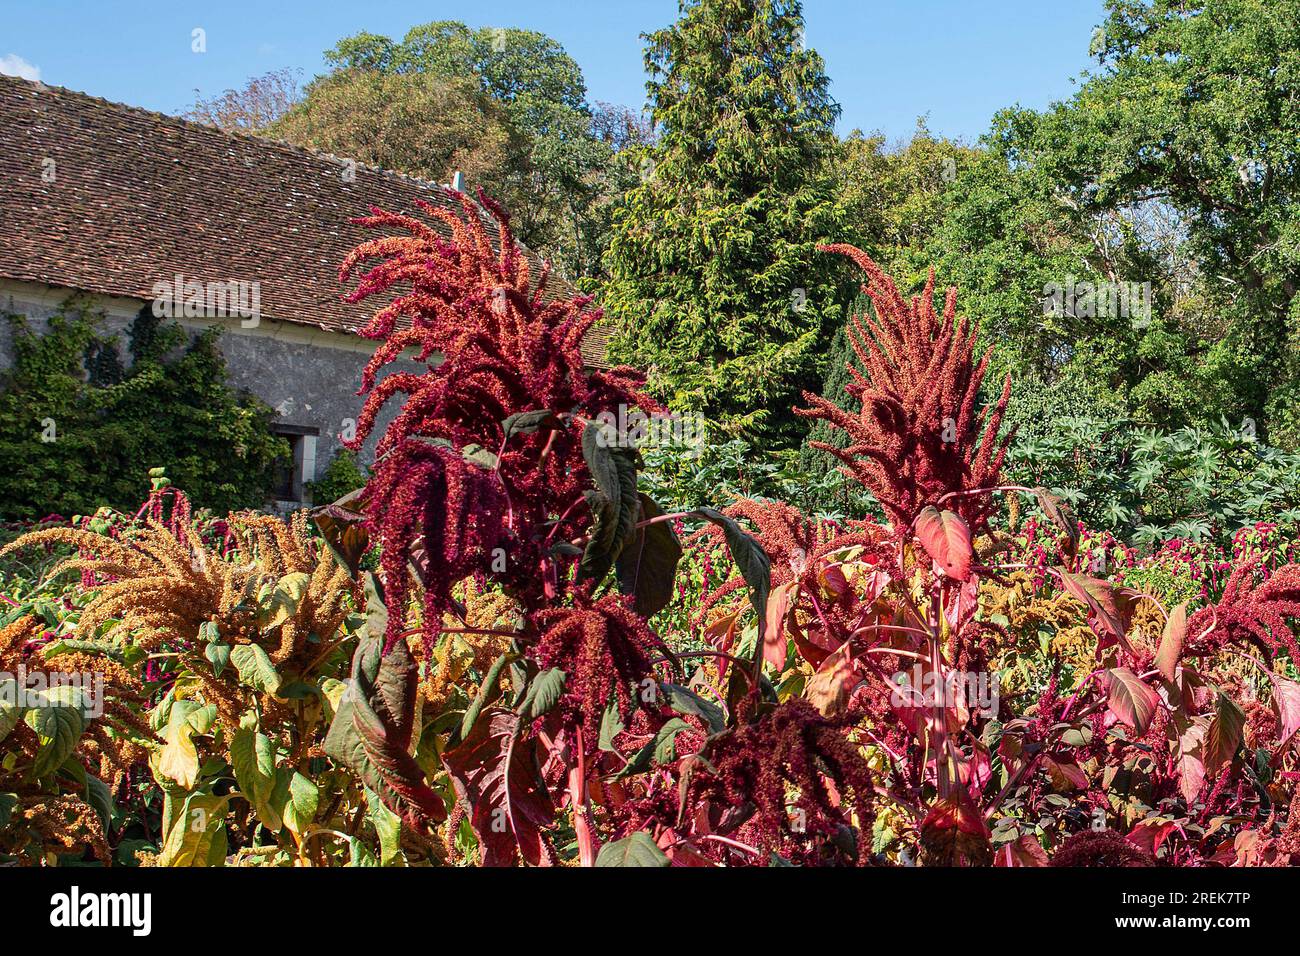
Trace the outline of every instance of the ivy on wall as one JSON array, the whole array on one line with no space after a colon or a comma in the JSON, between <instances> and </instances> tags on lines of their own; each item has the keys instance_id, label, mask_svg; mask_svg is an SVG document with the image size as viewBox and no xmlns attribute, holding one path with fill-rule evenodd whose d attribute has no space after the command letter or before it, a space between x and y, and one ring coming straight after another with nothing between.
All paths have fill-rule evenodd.
<instances>
[{"instance_id":1,"label":"ivy on wall","mask_svg":"<svg viewBox=\"0 0 1300 956\"><path fill-rule=\"evenodd\" d=\"M103 504L126 509L148 495L148 469L163 466L198 506L222 510L261 506L271 485L276 461L289 453L285 442L270 432L273 410L249 394L230 387L215 327L194 335L143 308L127 328L125 357L117 338L100 332L98 315L83 298L73 297L40 330L24 316L4 312L12 337L14 365L0 376L0 517L13 520L91 512Z\"/></svg>"}]
</instances>

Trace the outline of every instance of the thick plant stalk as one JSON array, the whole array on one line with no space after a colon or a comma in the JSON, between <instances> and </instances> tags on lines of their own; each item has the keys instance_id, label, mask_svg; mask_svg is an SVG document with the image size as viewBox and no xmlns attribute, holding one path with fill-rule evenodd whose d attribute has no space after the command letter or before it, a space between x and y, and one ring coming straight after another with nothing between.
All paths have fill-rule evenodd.
<instances>
[{"instance_id":1,"label":"thick plant stalk","mask_svg":"<svg viewBox=\"0 0 1300 956\"><path fill-rule=\"evenodd\" d=\"M580 864L584 867L594 867L599 847L599 841L591 825L587 784L585 752L582 727L576 729L577 747L577 757L575 765L569 769L569 786L574 826L579 849Z\"/></svg>"}]
</instances>

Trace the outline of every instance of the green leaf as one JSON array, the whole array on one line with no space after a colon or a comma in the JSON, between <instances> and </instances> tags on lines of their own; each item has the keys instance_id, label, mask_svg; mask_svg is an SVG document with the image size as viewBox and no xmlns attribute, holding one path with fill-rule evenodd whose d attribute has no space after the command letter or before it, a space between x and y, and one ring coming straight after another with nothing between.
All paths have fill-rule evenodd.
<instances>
[{"instance_id":1,"label":"green leaf","mask_svg":"<svg viewBox=\"0 0 1300 956\"><path fill-rule=\"evenodd\" d=\"M589 539L579 563L578 580L602 581L634 534L641 503L637 488L637 469L638 455L614 429L598 421L586 421L581 439L583 454L596 486L595 490L586 492L592 516Z\"/></svg>"},{"instance_id":2,"label":"green leaf","mask_svg":"<svg viewBox=\"0 0 1300 956\"><path fill-rule=\"evenodd\" d=\"M373 854L363 841L355 837L349 837L348 843L349 857L348 867L376 867L380 864L375 859Z\"/></svg>"},{"instance_id":3,"label":"green leaf","mask_svg":"<svg viewBox=\"0 0 1300 956\"><path fill-rule=\"evenodd\" d=\"M680 542L669 521L661 521L634 529L631 539L619 553L616 563L616 573L622 593L633 595L635 612L647 618L659 612L673 600L677 568L683 552ZM644 521L663 516L664 512L648 495L640 493L639 521Z\"/></svg>"},{"instance_id":4,"label":"green leaf","mask_svg":"<svg viewBox=\"0 0 1300 956\"><path fill-rule=\"evenodd\" d=\"M167 834L158 859L159 866L176 867L210 866L224 858L226 847L224 819L230 797L199 793L188 795Z\"/></svg>"},{"instance_id":5,"label":"green leaf","mask_svg":"<svg viewBox=\"0 0 1300 956\"><path fill-rule=\"evenodd\" d=\"M24 721L36 732L40 745L33 762L32 773L37 778L43 777L57 770L73 751L85 728L84 703L79 687L64 686L49 689L37 695L44 702L28 709L23 716Z\"/></svg>"},{"instance_id":6,"label":"green leaf","mask_svg":"<svg viewBox=\"0 0 1300 956\"><path fill-rule=\"evenodd\" d=\"M282 816L276 806L275 794L277 773L275 746L268 736L255 730L255 716L246 715L241 725L231 736L230 755L235 777L241 791L252 806L263 825L273 833L278 833L283 824Z\"/></svg>"},{"instance_id":7,"label":"green leaf","mask_svg":"<svg viewBox=\"0 0 1300 956\"><path fill-rule=\"evenodd\" d=\"M549 712L559 700L563 692L565 681L565 672L558 668L551 668L537 674L530 683L524 700L519 711L523 720L531 721Z\"/></svg>"},{"instance_id":8,"label":"green leaf","mask_svg":"<svg viewBox=\"0 0 1300 956\"><path fill-rule=\"evenodd\" d=\"M544 428L548 430L557 430L563 427L563 422L555 413L549 410L535 410L512 414L503 421L502 425L505 441L509 441L514 435L534 433Z\"/></svg>"},{"instance_id":9,"label":"green leaf","mask_svg":"<svg viewBox=\"0 0 1300 956\"><path fill-rule=\"evenodd\" d=\"M771 584L771 570L770 559L754 537L745 532L735 520L710 507L700 507L696 513L723 529L725 538L733 560L749 588L751 604L758 619L758 648L762 649L766 617L766 613Z\"/></svg>"},{"instance_id":10,"label":"green leaf","mask_svg":"<svg viewBox=\"0 0 1300 956\"><path fill-rule=\"evenodd\" d=\"M16 681L11 677L0 678L0 741L4 740L23 717L23 708L18 704L19 696L19 689Z\"/></svg>"},{"instance_id":11,"label":"green leaf","mask_svg":"<svg viewBox=\"0 0 1300 956\"><path fill-rule=\"evenodd\" d=\"M0 827L7 826L11 819L13 810L17 807L19 797L14 793L6 793L0 792Z\"/></svg>"},{"instance_id":12,"label":"green leaf","mask_svg":"<svg viewBox=\"0 0 1300 956\"><path fill-rule=\"evenodd\" d=\"M667 697L667 703L676 713L698 716L706 722L712 734L719 733L725 729L725 717L722 709L715 704L706 700L684 686L668 683L660 683L660 687Z\"/></svg>"},{"instance_id":13,"label":"green leaf","mask_svg":"<svg viewBox=\"0 0 1300 956\"><path fill-rule=\"evenodd\" d=\"M233 647L230 657L237 670L241 683L256 690L273 695L279 688L282 680L264 649L258 644L244 644Z\"/></svg>"},{"instance_id":14,"label":"green leaf","mask_svg":"<svg viewBox=\"0 0 1300 956\"><path fill-rule=\"evenodd\" d=\"M367 807L367 816L375 830L379 840L380 850L380 866L400 865L404 860L401 850L401 819L387 807L373 790L365 788Z\"/></svg>"},{"instance_id":15,"label":"green leaf","mask_svg":"<svg viewBox=\"0 0 1300 956\"><path fill-rule=\"evenodd\" d=\"M458 739L463 740L469 737L482 709L488 704L495 700L499 692L499 679L510 659L509 655L503 653L492 664L480 687L478 694L465 713L459 731Z\"/></svg>"},{"instance_id":16,"label":"green leaf","mask_svg":"<svg viewBox=\"0 0 1300 956\"><path fill-rule=\"evenodd\" d=\"M113 814L113 801L111 791L107 784L97 776L87 774L86 780L86 795L87 803L95 810L106 833L109 831Z\"/></svg>"},{"instance_id":17,"label":"green leaf","mask_svg":"<svg viewBox=\"0 0 1300 956\"><path fill-rule=\"evenodd\" d=\"M599 745L600 749L611 752L617 752L613 742L615 737L625 728L619 714L616 702L611 701L603 712L599 735Z\"/></svg>"},{"instance_id":18,"label":"green leaf","mask_svg":"<svg viewBox=\"0 0 1300 956\"><path fill-rule=\"evenodd\" d=\"M652 739L640 748L614 778L620 779L650 770L652 766L670 763L676 758L675 747L676 736L683 731L690 731L695 729L680 717L674 717L665 722Z\"/></svg>"},{"instance_id":19,"label":"green leaf","mask_svg":"<svg viewBox=\"0 0 1300 956\"><path fill-rule=\"evenodd\" d=\"M318 809L320 793L318 786L302 773L281 768L281 774L288 772L289 776L287 798L282 811L283 820L288 829L299 836L303 835L309 826L313 823Z\"/></svg>"},{"instance_id":20,"label":"green leaf","mask_svg":"<svg viewBox=\"0 0 1300 956\"><path fill-rule=\"evenodd\" d=\"M671 862L646 831L637 831L626 838L606 844L601 848L596 861L596 867L669 867Z\"/></svg>"},{"instance_id":21,"label":"green leaf","mask_svg":"<svg viewBox=\"0 0 1300 956\"><path fill-rule=\"evenodd\" d=\"M276 629L296 614L300 603L310 584L311 575L305 572L292 572L278 580L262 610L264 621L262 625L265 629Z\"/></svg>"},{"instance_id":22,"label":"green leaf","mask_svg":"<svg viewBox=\"0 0 1300 956\"><path fill-rule=\"evenodd\" d=\"M214 676L219 677L230 662L232 648L228 643L220 642L213 642L206 645L204 652L206 659L211 663Z\"/></svg>"}]
</instances>

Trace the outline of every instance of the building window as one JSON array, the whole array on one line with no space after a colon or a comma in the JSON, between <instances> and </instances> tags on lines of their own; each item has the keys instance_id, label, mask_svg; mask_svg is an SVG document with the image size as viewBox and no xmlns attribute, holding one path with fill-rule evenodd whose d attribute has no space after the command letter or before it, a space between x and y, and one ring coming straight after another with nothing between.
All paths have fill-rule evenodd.
<instances>
[{"instance_id":1,"label":"building window","mask_svg":"<svg viewBox=\"0 0 1300 956\"><path fill-rule=\"evenodd\" d=\"M311 426L300 426L283 423L276 423L272 425L272 432L285 440L289 446L289 456L278 462L276 477L271 496L276 502L295 503L307 503L307 483L316 479L316 446L319 429Z\"/></svg>"}]
</instances>

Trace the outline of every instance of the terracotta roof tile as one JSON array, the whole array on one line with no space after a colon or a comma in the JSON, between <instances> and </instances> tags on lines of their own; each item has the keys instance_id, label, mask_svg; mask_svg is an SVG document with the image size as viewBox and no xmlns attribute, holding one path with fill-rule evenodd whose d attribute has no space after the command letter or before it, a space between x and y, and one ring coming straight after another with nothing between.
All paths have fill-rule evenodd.
<instances>
[{"instance_id":1,"label":"terracotta roof tile","mask_svg":"<svg viewBox=\"0 0 1300 956\"><path fill-rule=\"evenodd\" d=\"M258 281L263 316L342 332L362 327L377 305L343 303L336 271L347 252L374 232L347 222L374 207L418 215L415 198L459 210L453 199L432 183L267 139L237 134L58 88L0 75L0 277L131 298L152 299L154 284L179 274L201 281ZM594 331L583 352L591 364L604 365L604 336ZM547 291L556 297L573 295L572 287L553 275Z\"/></svg>"}]
</instances>

